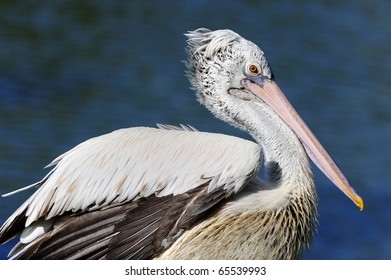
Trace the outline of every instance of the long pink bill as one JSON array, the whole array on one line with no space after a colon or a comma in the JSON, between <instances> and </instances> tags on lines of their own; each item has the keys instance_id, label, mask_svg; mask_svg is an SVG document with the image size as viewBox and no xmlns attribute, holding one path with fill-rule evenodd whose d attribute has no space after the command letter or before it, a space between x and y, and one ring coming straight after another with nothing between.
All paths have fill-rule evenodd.
<instances>
[{"instance_id":1,"label":"long pink bill","mask_svg":"<svg viewBox=\"0 0 391 280\"><path fill-rule=\"evenodd\" d=\"M356 192L339 168L312 132L298 114L275 82L271 80L266 80L260 85L244 79L241 84L260 98L280 116L296 134L303 144L306 151L311 159L324 174L362 210L364 207L364 201Z\"/></svg>"}]
</instances>

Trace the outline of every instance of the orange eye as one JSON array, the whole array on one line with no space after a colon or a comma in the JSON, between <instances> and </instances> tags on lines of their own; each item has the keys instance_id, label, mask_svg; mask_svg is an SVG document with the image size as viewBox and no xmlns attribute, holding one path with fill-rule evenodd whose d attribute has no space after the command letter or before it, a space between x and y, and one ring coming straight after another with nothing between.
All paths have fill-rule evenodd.
<instances>
[{"instance_id":1,"label":"orange eye","mask_svg":"<svg viewBox=\"0 0 391 280\"><path fill-rule=\"evenodd\" d=\"M248 69L251 74L258 75L259 73L259 69L257 65L253 64L249 64Z\"/></svg>"}]
</instances>

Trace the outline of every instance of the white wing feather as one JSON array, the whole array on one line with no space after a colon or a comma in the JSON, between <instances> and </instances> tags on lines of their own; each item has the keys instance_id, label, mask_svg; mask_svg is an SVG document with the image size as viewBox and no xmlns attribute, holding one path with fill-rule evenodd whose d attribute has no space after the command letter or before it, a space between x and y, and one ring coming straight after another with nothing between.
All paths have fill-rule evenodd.
<instances>
[{"instance_id":1,"label":"white wing feather","mask_svg":"<svg viewBox=\"0 0 391 280\"><path fill-rule=\"evenodd\" d=\"M42 185L5 223L12 221L18 214L26 210L26 227L43 216L47 219L65 212L95 209L132 200L137 197L147 197L154 194L158 196L177 195L210 181L209 191L219 187L229 188L229 192L238 192L250 174L257 172L261 158L261 148L253 142L230 136L225 135L191 131L171 130L139 127L118 130L111 133L87 140L54 160L49 166L55 165L54 169L41 181Z\"/></svg>"}]
</instances>

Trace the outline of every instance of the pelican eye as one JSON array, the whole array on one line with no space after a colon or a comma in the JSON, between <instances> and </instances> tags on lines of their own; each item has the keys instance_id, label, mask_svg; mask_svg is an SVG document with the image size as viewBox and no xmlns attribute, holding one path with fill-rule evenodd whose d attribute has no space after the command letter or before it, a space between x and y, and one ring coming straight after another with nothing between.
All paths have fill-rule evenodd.
<instances>
[{"instance_id":1,"label":"pelican eye","mask_svg":"<svg viewBox=\"0 0 391 280\"><path fill-rule=\"evenodd\" d=\"M259 65L252 63L248 65L247 68L248 72L253 75L258 75L260 72Z\"/></svg>"}]
</instances>

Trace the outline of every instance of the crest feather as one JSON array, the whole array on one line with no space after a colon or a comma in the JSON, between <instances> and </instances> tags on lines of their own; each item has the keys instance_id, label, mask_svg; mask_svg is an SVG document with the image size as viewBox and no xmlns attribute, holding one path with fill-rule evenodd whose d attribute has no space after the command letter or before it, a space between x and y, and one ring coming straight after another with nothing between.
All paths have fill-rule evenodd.
<instances>
[{"instance_id":1,"label":"crest feather","mask_svg":"<svg viewBox=\"0 0 391 280\"><path fill-rule=\"evenodd\" d=\"M228 46L233 42L238 41L242 37L238 34L228 29L212 31L208 29L204 28L200 28L196 30L186 33L188 46L189 55L194 55L198 53L203 52L205 57L210 57L214 55L217 51L224 48Z\"/></svg>"}]
</instances>

